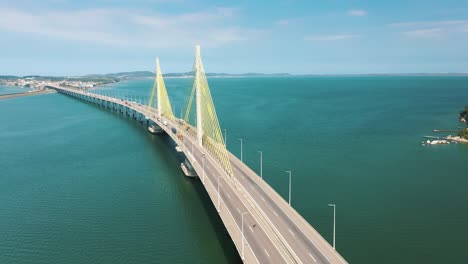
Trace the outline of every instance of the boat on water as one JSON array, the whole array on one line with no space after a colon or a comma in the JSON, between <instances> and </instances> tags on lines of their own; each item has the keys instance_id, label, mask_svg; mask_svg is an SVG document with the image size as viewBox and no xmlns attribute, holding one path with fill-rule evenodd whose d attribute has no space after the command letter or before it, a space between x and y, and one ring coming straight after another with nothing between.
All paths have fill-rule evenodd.
<instances>
[{"instance_id":1,"label":"boat on water","mask_svg":"<svg viewBox=\"0 0 468 264\"><path fill-rule=\"evenodd\" d=\"M153 126L148 126L148 131L152 134L159 134L163 132L161 128L157 126L151 125Z\"/></svg>"},{"instance_id":2,"label":"boat on water","mask_svg":"<svg viewBox=\"0 0 468 264\"><path fill-rule=\"evenodd\" d=\"M190 177L196 177L197 175L193 172L191 171L193 170L189 170L185 164L186 163L181 163L181 168L185 175L185 176Z\"/></svg>"},{"instance_id":3,"label":"boat on water","mask_svg":"<svg viewBox=\"0 0 468 264\"><path fill-rule=\"evenodd\" d=\"M450 141L443 139L439 140L427 140L426 142L422 142L422 145L437 145L446 144L450 144Z\"/></svg>"}]
</instances>

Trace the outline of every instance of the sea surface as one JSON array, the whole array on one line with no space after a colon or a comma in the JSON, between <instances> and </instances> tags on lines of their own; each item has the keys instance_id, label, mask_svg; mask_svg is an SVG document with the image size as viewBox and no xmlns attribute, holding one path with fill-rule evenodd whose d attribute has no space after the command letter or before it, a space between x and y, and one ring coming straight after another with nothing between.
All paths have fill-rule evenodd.
<instances>
[{"instance_id":1,"label":"sea surface","mask_svg":"<svg viewBox=\"0 0 468 264\"><path fill-rule=\"evenodd\" d=\"M254 170L259 171L258 149L264 152L264 179L285 198L288 194L288 176L283 170L292 170L292 204L331 244L332 238L333 210L326 205L334 202L337 206L336 249L351 263L375 264L406 263L465 263L468 239L468 145L456 144L422 147L423 135L434 135L432 129L456 129L463 125L457 121L457 114L468 102L468 77L383 77L286 77L264 78L210 78L209 82L222 128L227 130L227 146L235 155L240 155L239 137L244 139L244 160ZM167 136L153 136L136 121L57 93L0 100L0 263L240 263L237 252L200 182L183 176L174 147ZM137 100L146 101L152 86L152 79L122 82L99 90L120 97L131 96ZM175 114L179 116L192 85L191 79L165 79Z\"/></svg>"},{"instance_id":2,"label":"sea surface","mask_svg":"<svg viewBox=\"0 0 468 264\"><path fill-rule=\"evenodd\" d=\"M12 86L8 86L0 85L0 95L9 94L19 93L23 93L31 90L30 88L18 87Z\"/></svg>"}]
</instances>

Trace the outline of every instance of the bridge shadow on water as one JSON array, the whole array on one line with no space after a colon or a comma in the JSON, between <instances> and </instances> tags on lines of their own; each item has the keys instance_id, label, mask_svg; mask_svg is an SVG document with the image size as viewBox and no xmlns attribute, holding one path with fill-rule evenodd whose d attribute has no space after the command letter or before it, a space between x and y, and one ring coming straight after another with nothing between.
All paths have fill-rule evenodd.
<instances>
[{"instance_id":1,"label":"bridge shadow on water","mask_svg":"<svg viewBox=\"0 0 468 264\"><path fill-rule=\"evenodd\" d=\"M175 168L175 177L167 177L172 184L178 188L182 196L186 196L185 199L190 203L200 203L206 215L202 218L207 218L213 228L217 240L222 250L221 254L225 257L226 261L231 264L238 263L242 263L241 259L233 242L204 187L198 178L189 178L184 175L180 168L180 164L185 158L184 154L180 153L175 150L176 144L167 134L153 135L149 133L145 122L140 122L138 118L136 120L131 116L126 115L112 109L107 108L87 102L89 105L107 113L112 116L124 119L129 126L139 131L149 146L159 153L163 163L169 164ZM200 224L193 221L189 221L193 225L188 229L193 231L194 235L200 237L201 232L196 232L200 229ZM208 256L213 255L211 246L199 246L202 255ZM186 215L192 216L201 213L193 211L200 208L188 205L184 208L190 212ZM195 192L199 200L197 201L189 201L194 197L190 197L190 192ZM203 241L203 236L200 240Z\"/></svg>"},{"instance_id":2,"label":"bridge shadow on water","mask_svg":"<svg viewBox=\"0 0 468 264\"><path fill-rule=\"evenodd\" d=\"M190 178L185 176L179 168L181 163L185 160L184 154L175 151L176 144L168 135L164 134L160 135L150 135L154 140L152 141L158 141L162 143L153 145L160 151L164 151L165 162L169 164L172 163L175 167L179 169L179 178L171 178L179 183L181 181L190 183L190 186L196 193L200 203L203 207L207 218L209 219L210 223L214 230L218 241L223 251L223 255L226 257L227 263L243 263L233 242L218 213L214 205L199 178ZM194 223L194 229L199 229L198 223ZM208 247L203 247L204 250L212 250ZM206 252L206 256L212 254L212 252ZM200 235L200 232L195 235ZM191 206L187 209L190 210Z\"/></svg>"}]
</instances>

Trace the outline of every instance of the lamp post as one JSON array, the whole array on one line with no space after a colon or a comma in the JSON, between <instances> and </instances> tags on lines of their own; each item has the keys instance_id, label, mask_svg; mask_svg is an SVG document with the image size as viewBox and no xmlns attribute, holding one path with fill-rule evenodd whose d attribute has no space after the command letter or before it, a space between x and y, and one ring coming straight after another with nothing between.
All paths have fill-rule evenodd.
<instances>
[{"instance_id":1,"label":"lamp post","mask_svg":"<svg viewBox=\"0 0 468 264\"><path fill-rule=\"evenodd\" d=\"M241 151L240 155L241 153L240 157L241 155L241 160L243 163L243 139L241 138L237 139L240 140Z\"/></svg>"},{"instance_id":2,"label":"lamp post","mask_svg":"<svg viewBox=\"0 0 468 264\"><path fill-rule=\"evenodd\" d=\"M335 250L335 246L336 232L336 205L334 204L328 204L328 206L333 207L334 214L333 221L333 247Z\"/></svg>"},{"instance_id":3,"label":"lamp post","mask_svg":"<svg viewBox=\"0 0 468 264\"><path fill-rule=\"evenodd\" d=\"M245 245L244 240L244 215L248 213L248 211L241 214L241 216L242 222L241 220L242 224L242 243L241 241L242 245L242 260L245 260L245 256L244 243Z\"/></svg>"},{"instance_id":4,"label":"lamp post","mask_svg":"<svg viewBox=\"0 0 468 264\"><path fill-rule=\"evenodd\" d=\"M205 157L206 157L204 153L202 156L203 158L203 162L202 160L203 166L203 180L202 178L204 184L205 182Z\"/></svg>"},{"instance_id":5,"label":"lamp post","mask_svg":"<svg viewBox=\"0 0 468 264\"><path fill-rule=\"evenodd\" d=\"M291 205L291 176L292 172L290 171L284 171L289 174L289 205Z\"/></svg>"},{"instance_id":6,"label":"lamp post","mask_svg":"<svg viewBox=\"0 0 468 264\"><path fill-rule=\"evenodd\" d=\"M218 214L220 211L220 177L218 174L217 181L217 190L218 188L217 195L217 199L218 197L217 201L218 207L217 205Z\"/></svg>"},{"instance_id":7,"label":"lamp post","mask_svg":"<svg viewBox=\"0 0 468 264\"><path fill-rule=\"evenodd\" d=\"M258 151L258 152L260 155L260 174L261 178L263 178L262 174L263 168L263 151Z\"/></svg>"}]
</instances>

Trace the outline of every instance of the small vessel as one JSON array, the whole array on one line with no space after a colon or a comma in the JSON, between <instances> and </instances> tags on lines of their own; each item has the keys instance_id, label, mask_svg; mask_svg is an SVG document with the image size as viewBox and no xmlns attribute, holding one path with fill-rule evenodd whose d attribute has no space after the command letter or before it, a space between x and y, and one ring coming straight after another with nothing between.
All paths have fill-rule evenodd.
<instances>
[{"instance_id":1,"label":"small vessel","mask_svg":"<svg viewBox=\"0 0 468 264\"><path fill-rule=\"evenodd\" d=\"M180 146L176 146L176 148L175 148L177 152L183 152L182 148Z\"/></svg>"},{"instance_id":2,"label":"small vessel","mask_svg":"<svg viewBox=\"0 0 468 264\"><path fill-rule=\"evenodd\" d=\"M158 126L150 125L152 126L148 126L148 131L152 134L159 134L163 132L161 128Z\"/></svg>"},{"instance_id":3,"label":"small vessel","mask_svg":"<svg viewBox=\"0 0 468 264\"><path fill-rule=\"evenodd\" d=\"M186 167L185 163L181 163L181 168L185 175L185 176L190 177L195 177L198 176Z\"/></svg>"},{"instance_id":4,"label":"small vessel","mask_svg":"<svg viewBox=\"0 0 468 264\"><path fill-rule=\"evenodd\" d=\"M450 144L450 141L443 139L441 140L427 140L425 144L423 145L435 145L446 144Z\"/></svg>"},{"instance_id":5,"label":"small vessel","mask_svg":"<svg viewBox=\"0 0 468 264\"><path fill-rule=\"evenodd\" d=\"M153 126L149 126L148 129L149 132L153 134L156 134L156 131L154 127Z\"/></svg>"}]
</instances>

